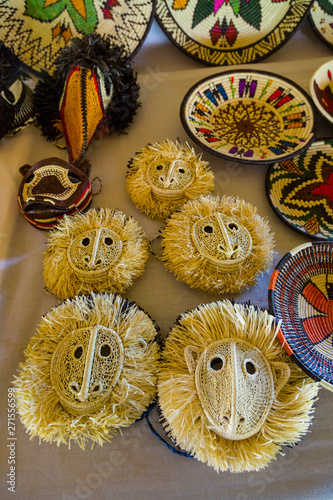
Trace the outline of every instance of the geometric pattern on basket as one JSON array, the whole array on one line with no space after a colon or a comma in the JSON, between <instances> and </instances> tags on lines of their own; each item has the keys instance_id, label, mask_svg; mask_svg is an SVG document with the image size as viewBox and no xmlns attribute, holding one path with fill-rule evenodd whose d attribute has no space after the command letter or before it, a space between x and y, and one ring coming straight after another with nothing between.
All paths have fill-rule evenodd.
<instances>
[{"instance_id":1,"label":"geometric pattern on basket","mask_svg":"<svg viewBox=\"0 0 333 500\"><path fill-rule=\"evenodd\" d=\"M259 61L284 44L296 29L307 13L311 3L310 0L299 2L295 0L232 0L228 1L220 0L158 0L156 10L158 22L167 35L176 46L192 57L210 65L220 65L235 64Z\"/></svg>"},{"instance_id":2,"label":"geometric pattern on basket","mask_svg":"<svg viewBox=\"0 0 333 500\"><path fill-rule=\"evenodd\" d=\"M333 239L333 140L321 140L312 144L307 151L292 159L271 166L267 174L266 183L266 192L272 208L280 218L294 229L318 239Z\"/></svg>"},{"instance_id":3,"label":"geometric pattern on basket","mask_svg":"<svg viewBox=\"0 0 333 500\"><path fill-rule=\"evenodd\" d=\"M284 348L304 370L309 375L316 380L320 381L324 387L333 390L333 245L328 242L318 242L301 245L290 252L280 261L271 278L269 288L270 309L278 321L282 321L278 336Z\"/></svg>"},{"instance_id":4,"label":"geometric pattern on basket","mask_svg":"<svg viewBox=\"0 0 333 500\"><path fill-rule=\"evenodd\" d=\"M197 363L195 375L196 387L201 404L206 415L215 432L225 438L235 440L244 439L259 432L271 408L274 397L274 384L272 371L268 362L262 353L254 346L245 341L237 339L224 339L210 344L201 355Z\"/></svg>"},{"instance_id":5,"label":"geometric pattern on basket","mask_svg":"<svg viewBox=\"0 0 333 500\"><path fill-rule=\"evenodd\" d=\"M193 225L192 232L193 243L201 255L213 264L224 270L234 271L238 269L242 262L250 256L252 248L252 238L247 228L234 217L228 217L219 212L217 212L201 219Z\"/></svg>"},{"instance_id":6,"label":"geometric pattern on basket","mask_svg":"<svg viewBox=\"0 0 333 500\"><path fill-rule=\"evenodd\" d=\"M310 91L315 104L317 108L324 117L332 123L333 121L333 86L332 82L333 68L333 60L329 60L329 61L325 63L316 70L310 82Z\"/></svg>"},{"instance_id":7,"label":"geometric pattern on basket","mask_svg":"<svg viewBox=\"0 0 333 500\"><path fill-rule=\"evenodd\" d=\"M83 275L85 280L93 281L96 277L107 273L111 266L115 265L121 254L122 248L122 241L118 234L107 227L100 228L84 232L75 238L68 248L68 259L69 263L75 272Z\"/></svg>"},{"instance_id":8,"label":"geometric pattern on basket","mask_svg":"<svg viewBox=\"0 0 333 500\"><path fill-rule=\"evenodd\" d=\"M16 54L24 63L38 71L45 70L51 73L54 69L54 62L61 51L68 44L72 37L81 37L86 34L94 32L107 35L112 44L123 45L128 55L134 55L140 47L149 29L154 11L154 0L110 0L103 2L95 0L61 0L44 2L46 0L28 0L21 2L14 0L0 0L0 16L1 20L0 37Z\"/></svg>"},{"instance_id":9,"label":"geometric pattern on basket","mask_svg":"<svg viewBox=\"0 0 333 500\"><path fill-rule=\"evenodd\" d=\"M50 375L53 387L59 398L60 402L67 411L78 415L85 415L96 411L102 407L105 401L110 395L121 373L123 365L123 347L121 339L116 332L100 325L75 330L61 340L55 350L51 360Z\"/></svg>"},{"instance_id":10,"label":"geometric pattern on basket","mask_svg":"<svg viewBox=\"0 0 333 500\"><path fill-rule=\"evenodd\" d=\"M191 138L204 149L221 157L241 162L252 163L267 163L289 158L304 150L313 141L315 125L315 108L305 92L293 82L273 73L249 70L235 70L213 75L198 82L189 89L181 104L180 115L183 126Z\"/></svg>"},{"instance_id":11,"label":"geometric pattern on basket","mask_svg":"<svg viewBox=\"0 0 333 500\"><path fill-rule=\"evenodd\" d=\"M321 40L325 43L330 47L333 48L333 2L330 0L315 0L310 10L309 15L310 20L314 30Z\"/></svg>"}]
</instances>

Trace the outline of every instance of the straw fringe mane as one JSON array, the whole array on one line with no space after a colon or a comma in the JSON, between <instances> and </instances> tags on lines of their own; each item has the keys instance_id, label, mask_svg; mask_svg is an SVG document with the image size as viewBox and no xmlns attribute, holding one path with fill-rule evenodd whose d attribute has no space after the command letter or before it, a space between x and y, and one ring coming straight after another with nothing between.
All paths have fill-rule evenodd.
<instances>
[{"instance_id":1,"label":"straw fringe mane","mask_svg":"<svg viewBox=\"0 0 333 500\"><path fill-rule=\"evenodd\" d=\"M162 244L163 248L162 259L165 263L166 268L175 275L177 279L183 281L191 287L204 291L223 294L236 293L257 283L259 274L267 271L272 265L273 257L274 239L267 220L258 215L256 207L236 197L206 195L208 196L201 196L196 200L190 201L178 212L172 214L162 231ZM211 263L199 253L193 244L191 233L193 224L202 218L217 212L220 212L227 216L233 217L246 227L252 238L252 252L241 265L238 271L230 273L224 272L217 268L213 268Z\"/></svg>"},{"instance_id":2,"label":"straw fringe mane","mask_svg":"<svg viewBox=\"0 0 333 500\"><path fill-rule=\"evenodd\" d=\"M153 219L158 218L164 219L170 216L173 212L177 210L189 200L197 198L201 195L214 190L214 174L210 169L207 162L201 159L202 155L196 155L195 151L187 143L183 144L167 140L159 143L150 144L145 147L130 160L126 180L127 190L132 201L138 209ZM146 171L150 164L159 161L164 164L167 161L173 161L177 155L191 167L195 173L195 179L193 183L187 187L181 199L173 200L161 200L154 197L151 186L149 184L146 177Z\"/></svg>"},{"instance_id":3,"label":"straw fringe mane","mask_svg":"<svg viewBox=\"0 0 333 500\"><path fill-rule=\"evenodd\" d=\"M148 242L143 231L132 217L128 218L123 212L107 209L91 209L85 213L80 213L70 216L65 216L49 234L48 247L44 254L44 275L45 285L48 290L60 298L64 299L93 291L98 292L109 291L117 293L122 293L133 284L134 280L140 276L144 271L146 261L149 255L148 248ZM109 270L105 275L99 277L92 283L88 281L83 281L82 275L78 275L70 265L67 256L68 249L77 236L87 231L102 227L108 227L118 234L122 241L123 247L119 260Z\"/></svg>"},{"instance_id":4,"label":"straw fringe mane","mask_svg":"<svg viewBox=\"0 0 333 500\"><path fill-rule=\"evenodd\" d=\"M275 335L275 319L266 312L259 311L252 306L243 306L226 300L200 306L191 312L182 315L166 340L160 367L158 388L159 394L159 402L166 430L179 446L200 461L205 462L217 471L229 470L233 472L251 471L263 468L281 451L282 445L294 445L307 431L312 419L313 405L318 392L318 384L308 377L285 353ZM190 374L184 356L184 350L187 345L193 345L203 351L210 343L223 338L244 340L256 346L264 355L269 362L280 361L287 363L291 371L290 378L274 400L272 407L264 424L260 431L252 437L237 441L227 440L209 429L209 422L203 410L196 391L195 374Z\"/></svg>"},{"instance_id":5,"label":"straw fringe mane","mask_svg":"<svg viewBox=\"0 0 333 500\"><path fill-rule=\"evenodd\" d=\"M38 331L32 338L25 352L25 362L20 365L20 372L14 382L16 390L17 408L22 422L26 427L32 438L38 436L43 441L70 444L73 440L84 450L88 439L101 445L106 441L109 442L120 427L127 427L138 419L155 398L158 349L155 339L157 332L151 319L137 305L112 294L92 294L66 301L52 310L42 318ZM59 398L52 387L50 375L50 365L53 353L59 342L68 334L77 329L96 325L101 325L115 330L121 338L125 354L123 370L118 381L112 391L110 398L100 410L90 415L77 416L67 412L59 402Z\"/></svg>"}]
</instances>

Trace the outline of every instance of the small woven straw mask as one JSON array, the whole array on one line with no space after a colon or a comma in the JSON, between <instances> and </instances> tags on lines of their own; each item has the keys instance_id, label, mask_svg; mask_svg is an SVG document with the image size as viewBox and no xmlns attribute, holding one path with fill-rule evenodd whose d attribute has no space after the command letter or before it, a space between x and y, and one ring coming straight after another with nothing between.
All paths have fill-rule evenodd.
<instances>
[{"instance_id":1,"label":"small woven straw mask","mask_svg":"<svg viewBox=\"0 0 333 500\"><path fill-rule=\"evenodd\" d=\"M279 393L278 389L285 384L289 377L290 369L285 363L274 363L270 365L263 354L254 346L243 340L233 339L225 339L211 343L195 362L193 355L198 355L198 351L190 346L185 347L185 356L190 372L195 368L195 380L197 392L203 409L214 431L226 439L238 440L247 438L257 433L261 428L271 408L274 397ZM273 366L280 376L278 383L274 388L273 372L271 366Z\"/></svg>"},{"instance_id":2,"label":"small woven straw mask","mask_svg":"<svg viewBox=\"0 0 333 500\"><path fill-rule=\"evenodd\" d=\"M252 239L250 234L244 225L239 222L237 218L224 216L222 213L218 212L201 219L193 225L193 242L203 257L213 264L223 269L231 271L236 271L250 254L252 249Z\"/></svg>"},{"instance_id":3,"label":"small woven straw mask","mask_svg":"<svg viewBox=\"0 0 333 500\"><path fill-rule=\"evenodd\" d=\"M86 414L96 411L103 406L104 402L108 398L121 373L123 365L123 345L117 333L111 329L99 325L76 330L71 334L61 340L53 354L50 371L51 381L62 405L69 411L75 414Z\"/></svg>"},{"instance_id":4,"label":"small woven straw mask","mask_svg":"<svg viewBox=\"0 0 333 500\"><path fill-rule=\"evenodd\" d=\"M91 164L89 160L84 160L76 167L61 159L52 157L41 160L32 165L24 165L20 168L20 172L23 176L18 192L18 201L19 207L25 218L33 225L41 229L48 229L55 225L64 215L68 215L79 210L83 211L88 207L92 199L92 190L89 178L91 168Z\"/></svg>"},{"instance_id":5,"label":"small woven straw mask","mask_svg":"<svg viewBox=\"0 0 333 500\"><path fill-rule=\"evenodd\" d=\"M189 200L211 192L214 188L214 176L208 165L187 143L183 144L167 140L159 143L152 143L143 148L129 163L129 169L126 179L128 193L137 208L153 218L166 218Z\"/></svg>"},{"instance_id":6,"label":"small woven straw mask","mask_svg":"<svg viewBox=\"0 0 333 500\"><path fill-rule=\"evenodd\" d=\"M145 264L148 257L148 242L142 229L132 217L128 217L118 210L101 209L89 209L85 214L78 213L63 219L49 236L48 241L48 248L45 253L44 266L44 277L46 289L60 298L64 299L93 291L103 292L107 291L122 293L144 272Z\"/></svg>"},{"instance_id":7,"label":"small woven straw mask","mask_svg":"<svg viewBox=\"0 0 333 500\"><path fill-rule=\"evenodd\" d=\"M268 222L257 213L257 209L250 204L240 199L226 196L218 196L206 195L187 202L178 211L173 213L167 221L161 233L162 257L166 267L170 271L180 280L192 287L212 293L236 293L255 284L260 274L268 270L272 263L274 241Z\"/></svg>"}]
</instances>

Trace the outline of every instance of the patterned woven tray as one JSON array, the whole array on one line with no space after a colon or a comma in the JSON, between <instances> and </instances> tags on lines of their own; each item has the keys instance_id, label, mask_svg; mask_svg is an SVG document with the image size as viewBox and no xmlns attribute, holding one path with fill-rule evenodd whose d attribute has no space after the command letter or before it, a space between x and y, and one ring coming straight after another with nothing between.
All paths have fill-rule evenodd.
<instances>
[{"instance_id":1,"label":"patterned woven tray","mask_svg":"<svg viewBox=\"0 0 333 500\"><path fill-rule=\"evenodd\" d=\"M157 0L156 12L158 21L165 33L176 46L190 56L204 63L211 65L227 65L254 62L261 60L271 54L286 42L296 30L310 8L311 0L238 0Z\"/></svg>"},{"instance_id":2,"label":"patterned woven tray","mask_svg":"<svg viewBox=\"0 0 333 500\"><path fill-rule=\"evenodd\" d=\"M332 82L333 74L333 61L332 59L318 68L312 77L310 83L310 90L314 103L321 114L328 120L333 124L333 80Z\"/></svg>"},{"instance_id":3,"label":"patterned woven tray","mask_svg":"<svg viewBox=\"0 0 333 500\"><path fill-rule=\"evenodd\" d=\"M309 18L314 30L321 40L325 43L331 48L333 48L333 1L329 0L315 0L313 3L309 13Z\"/></svg>"},{"instance_id":4,"label":"patterned woven tray","mask_svg":"<svg viewBox=\"0 0 333 500\"><path fill-rule=\"evenodd\" d=\"M269 298L270 312L276 317L277 321L282 321L278 337L285 350L308 375L317 380L327 389L333 390L333 245L328 242L314 242L298 246L283 257L272 274L269 287Z\"/></svg>"},{"instance_id":5,"label":"patterned woven tray","mask_svg":"<svg viewBox=\"0 0 333 500\"><path fill-rule=\"evenodd\" d=\"M293 82L276 74L251 70L235 70L213 75L198 82L187 92L181 105L180 115L183 126L190 137L205 150L224 158L238 162L264 164L284 160L298 154L310 145L314 138L314 131L316 124L316 111L312 101L302 89Z\"/></svg>"},{"instance_id":6,"label":"patterned woven tray","mask_svg":"<svg viewBox=\"0 0 333 500\"><path fill-rule=\"evenodd\" d=\"M109 35L112 42L118 44L123 44L127 53L132 56L138 51L150 27L154 15L155 0L28 0L24 1L16 0L0 0L0 40L4 41L26 65L38 72L43 69L51 73L53 62L72 37L82 36L88 33L94 32L104 35Z\"/></svg>"},{"instance_id":7,"label":"patterned woven tray","mask_svg":"<svg viewBox=\"0 0 333 500\"><path fill-rule=\"evenodd\" d=\"M274 164L268 169L266 179L266 194L272 208L282 221L294 229L313 238L333 240L333 140L325 139L313 142L308 150L293 159Z\"/></svg>"}]
</instances>

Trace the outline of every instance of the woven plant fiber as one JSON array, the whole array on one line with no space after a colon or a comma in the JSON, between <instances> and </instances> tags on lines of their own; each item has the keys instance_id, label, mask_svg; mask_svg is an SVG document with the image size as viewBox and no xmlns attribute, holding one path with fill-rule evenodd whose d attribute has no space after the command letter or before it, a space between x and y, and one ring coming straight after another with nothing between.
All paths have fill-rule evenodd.
<instances>
[{"instance_id":1,"label":"woven plant fiber","mask_svg":"<svg viewBox=\"0 0 333 500\"><path fill-rule=\"evenodd\" d=\"M315 0L312 5L309 14L309 19L311 23L315 32L322 41L331 48L333 48L333 2L330 0Z\"/></svg>"},{"instance_id":2,"label":"woven plant fiber","mask_svg":"<svg viewBox=\"0 0 333 500\"><path fill-rule=\"evenodd\" d=\"M118 293L122 293L133 284L136 279L143 274L148 255L148 242L142 229L132 217L128 217L119 210L101 209L89 209L85 214L78 213L69 217L65 216L49 234L47 248L44 253L43 272L46 289L60 298L65 299L84 293L109 291Z\"/></svg>"},{"instance_id":3,"label":"woven plant fiber","mask_svg":"<svg viewBox=\"0 0 333 500\"><path fill-rule=\"evenodd\" d=\"M308 12L312 1L284 0L277 2L273 0L231 0L227 1L219 0L157 0L157 20L171 41L186 54L208 65L229 65L256 62L268 56L288 41Z\"/></svg>"},{"instance_id":4,"label":"woven plant fiber","mask_svg":"<svg viewBox=\"0 0 333 500\"><path fill-rule=\"evenodd\" d=\"M158 348L155 341L156 329L151 319L134 303L130 303L119 296L110 294L92 294L68 300L53 309L42 318L37 332L32 338L25 352L25 361L20 365L19 373L14 382L16 390L17 408L20 418L32 438L37 437L48 442L70 444L75 441L83 450L88 442L102 444L110 441L120 428L127 427L140 417L155 398L157 375ZM66 392L71 394L64 399L71 405L70 411L62 402ZM88 344L95 354L89 360ZM88 383L84 391L82 389L88 373ZM85 342L84 334L88 334L89 340ZM104 351L109 346L109 353Z\"/></svg>"},{"instance_id":5,"label":"woven plant fiber","mask_svg":"<svg viewBox=\"0 0 333 500\"><path fill-rule=\"evenodd\" d=\"M51 74L54 70L54 62L60 53L74 37L81 37L90 33L95 33L107 36L112 44L124 45L127 54L133 56L140 48L147 34L151 24L154 12L155 0L66 0L62 1L28 0L24 2L17 0L0 0L0 37L17 55L26 65L37 71L45 70Z\"/></svg>"},{"instance_id":6,"label":"woven plant fiber","mask_svg":"<svg viewBox=\"0 0 333 500\"><path fill-rule=\"evenodd\" d=\"M316 124L316 110L309 96L294 82L276 74L255 70L232 70L210 76L193 85L186 94L181 104L180 115L183 127L193 141L212 154L234 161L247 163L265 164L293 157L308 147L314 139Z\"/></svg>"},{"instance_id":7,"label":"woven plant fiber","mask_svg":"<svg viewBox=\"0 0 333 500\"><path fill-rule=\"evenodd\" d=\"M315 72L311 79L310 84L310 91L315 104L320 113L330 122L333 123L333 85L332 81L333 69L333 60L330 60L318 68Z\"/></svg>"},{"instance_id":8,"label":"woven plant fiber","mask_svg":"<svg viewBox=\"0 0 333 500\"><path fill-rule=\"evenodd\" d=\"M333 326L332 315L333 293L333 245L329 242L320 241L301 245L295 248L283 257L272 274L269 287L270 310L281 323L281 329L278 336L287 353L298 363L305 372L329 390L333 391Z\"/></svg>"},{"instance_id":9,"label":"woven plant fiber","mask_svg":"<svg viewBox=\"0 0 333 500\"><path fill-rule=\"evenodd\" d=\"M329 139L315 141L303 154L292 159L277 163L269 168L266 178L266 194L271 205L276 214L290 227L313 238L333 240L333 200L332 193L333 171L333 141Z\"/></svg>"},{"instance_id":10,"label":"woven plant fiber","mask_svg":"<svg viewBox=\"0 0 333 500\"><path fill-rule=\"evenodd\" d=\"M318 391L318 384L309 378L285 353L276 337L276 326L274 317L251 306L233 303L226 300L203 305L189 312L182 314L166 339L159 371L158 392L163 425L176 444L199 460L219 471L240 472L258 470L266 467L277 454L282 452L282 446L295 444L306 433L312 418L313 404ZM242 427L252 428L252 435L242 438ZM220 424L212 423L213 408L220 417ZM230 426L234 428L234 436L227 438L223 435ZM258 429L253 421L257 414L261 416ZM233 355L222 349L223 346L233 347ZM235 426L236 417L242 415L239 424ZM268 385L273 390L268 398ZM240 351L236 348L237 344L243 346ZM248 369L252 362L252 371ZM225 411L222 417L221 408Z\"/></svg>"},{"instance_id":11,"label":"woven plant fiber","mask_svg":"<svg viewBox=\"0 0 333 500\"><path fill-rule=\"evenodd\" d=\"M256 208L240 199L226 196L217 196L207 195L190 201L183 206L181 210L171 215L161 233L162 241L162 258L167 269L175 275L177 279L184 282L191 287L216 294L236 293L257 283L260 274L268 270L272 264L274 241L268 221L259 215Z\"/></svg>"},{"instance_id":12,"label":"woven plant fiber","mask_svg":"<svg viewBox=\"0 0 333 500\"><path fill-rule=\"evenodd\" d=\"M159 143L148 144L130 160L126 180L127 191L132 201L138 209L150 217L164 219L168 217L189 200L197 198L214 190L214 175L207 163L201 159L201 154L197 155L194 150L187 143L183 144L167 140Z\"/></svg>"}]
</instances>

